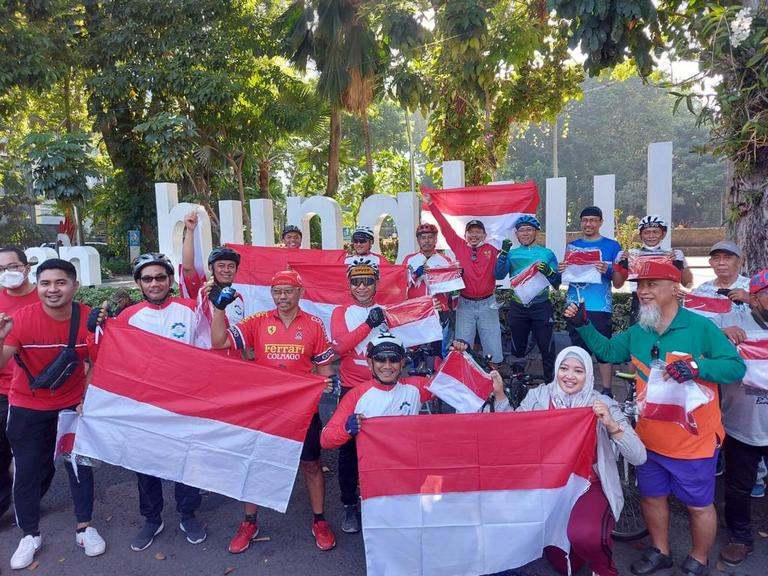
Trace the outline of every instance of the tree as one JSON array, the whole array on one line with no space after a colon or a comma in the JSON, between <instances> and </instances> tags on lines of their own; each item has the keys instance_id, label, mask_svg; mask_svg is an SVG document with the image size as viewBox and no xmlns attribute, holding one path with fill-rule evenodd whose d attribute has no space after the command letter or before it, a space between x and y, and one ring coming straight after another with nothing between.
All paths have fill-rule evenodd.
<instances>
[{"instance_id":1,"label":"tree","mask_svg":"<svg viewBox=\"0 0 768 576\"><path fill-rule=\"evenodd\" d=\"M709 151L728 160L732 176L727 192L729 230L744 250L746 271L752 272L768 264L768 132L765 128L768 124L768 6L761 0L734 2L662 0L654 6L649 0L620 0L608 3L583 3L576 0L553 0L552 8L571 25L563 28L572 46L579 45L587 55L587 67L592 75L632 57L644 77L652 71L654 53L666 51L671 57L698 61L699 73L679 83L674 90L678 100L675 109L683 103L710 132ZM705 90L705 81L715 84L714 94Z\"/></svg>"}]
</instances>

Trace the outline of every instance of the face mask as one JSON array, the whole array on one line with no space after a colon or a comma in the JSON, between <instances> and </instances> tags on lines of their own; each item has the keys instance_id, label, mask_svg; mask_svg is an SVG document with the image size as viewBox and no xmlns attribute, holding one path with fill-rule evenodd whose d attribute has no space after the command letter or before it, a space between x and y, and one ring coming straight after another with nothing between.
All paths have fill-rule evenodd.
<instances>
[{"instance_id":1,"label":"face mask","mask_svg":"<svg viewBox=\"0 0 768 576\"><path fill-rule=\"evenodd\" d=\"M6 271L0 274L0 285L8 289L15 289L19 287L24 283L25 277L23 273L18 271Z\"/></svg>"}]
</instances>

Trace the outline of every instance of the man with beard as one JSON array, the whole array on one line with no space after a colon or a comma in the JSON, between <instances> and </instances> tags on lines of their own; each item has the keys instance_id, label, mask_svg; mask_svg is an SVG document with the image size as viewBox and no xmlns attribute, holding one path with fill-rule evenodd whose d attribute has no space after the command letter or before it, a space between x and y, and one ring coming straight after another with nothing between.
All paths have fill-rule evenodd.
<instances>
[{"instance_id":1,"label":"man with beard","mask_svg":"<svg viewBox=\"0 0 768 576\"><path fill-rule=\"evenodd\" d=\"M640 305L638 322L626 331L607 339L587 319L583 305L570 304L565 313L567 322L598 355L615 364L631 360L637 369L639 395L643 394L653 360L664 360L671 354L678 357L665 365L666 386L675 386L693 380L708 390L712 400L692 412L698 434L693 434L677 423L640 417L636 430L647 449L648 461L636 469L642 509L653 544L631 568L634 575L643 576L672 567L669 539L669 493L673 494L688 507L693 547L678 572L684 576L699 576L707 572L708 555L716 537L717 522L714 504L715 470L718 451L724 436L721 420L717 384L730 385L744 377L745 366L734 346L709 319L681 307L675 295L681 278L680 270L670 263L644 262L632 280L637 282Z\"/></svg>"},{"instance_id":2,"label":"man with beard","mask_svg":"<svg viewBox=\"0 0 768 576\"><path fill-rule=\"evenodd\" d=\"M367 360L365 343L372 338L372 330L384 324L384 314L382 308L374 304L379 274L378 269L366 261L361 261L350 266L347 273L351 295L355 303L335 308L331 318L331 335L334 351L340 358L339 373L341 384L341 396L342 400L352 390L370 381L370 371ZM342 532L353 533L359 532L357 480L357 456L354 438L350 438L340 445L338 457L338 477L341 501L344 506L344 519L342 523Z\"/></svg>"},{"instance_id":3,"label":"man with beard","mask_svg":"<svg viewBox=\"0 0 768 576\"><path fill-rule=\"evenodd\" d=\"M730 542L720 551L720 560L732 566L740 565L754 549L754 536L752 531L750 504L754 481L759 463L763 458L768 458L768 391L749 387L743 384L728 386L722 388L722 402L723 422L727 435L724 448L727 453L725 472L725 519ZM768 268L755 274L750 281L750 310L744 314L740 309L716 316L713 320L736 346L747 339L768 339Z\"/></svg>"}]
</instances>

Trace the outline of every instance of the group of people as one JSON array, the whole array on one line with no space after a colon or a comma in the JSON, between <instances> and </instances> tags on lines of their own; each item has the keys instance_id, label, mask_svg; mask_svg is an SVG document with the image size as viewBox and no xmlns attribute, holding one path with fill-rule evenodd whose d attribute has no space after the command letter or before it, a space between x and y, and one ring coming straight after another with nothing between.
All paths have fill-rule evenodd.
<instances>
[{"instance_id":1,"label":"group of people","mask_svg":"<svg viewBox=\"0 0 768 576\"><path fill-rule=\"evenodd\" d=\"M404 259L409 273L408 297L426 295L428 270L458 263L465 286L458 295L440 294L434 300L446 329L445 341L433 343L432 352L438 359L450 348L462 353L478 345L490 360L496 410L546 410L590 406L597 416L596 462L589 491L580 498L569 519L570 554L547 548L546 557L564 575L586 563L598 576L616 576L610 532L624 505L615 458L619 452L636 467L643 512L652 542L631 571L640 576L671 567L668 496L673 493L690 511L692 547L679 569L684 576L705 575L717 527L714 500L715 475L720 447L725 449L726 520L730 541L719 558L735 566L754 548L749 502L761 459L768 455L768 393L740 385L746 367L734 346L758 330L768 332L768 268L749 278L740 275L740 248L727 240L714 245L709 258L717 279L698 288L704 294L720 294L732 299L731 311L711 321L680 306L680 285L689 287L693 278L683 255L675 251L669 261L650 261L630 272L629 254L614 240L601 236L602 213L598 207L587 207L580 214L582 237L572 243L573 248L600 250L599 283L569 284L565 316L573 344L556 354L553 337L554 315L549 290L558 287L568 266L535 241L541 226L534 216L521 216L515 223L515 239L505 239L500 249L488 243L483 221L471 220L460 237L426 196L425 201L440 227L425 223L415 230L420 251ZM386 330L385 314L376 297L384 256L372 252L374 232L363 225L354 230L346 274L352 303L334 309L328 335L322 321L299 307L305 285L293 269L276 272L269 287L275 308L246 317L243 299L234 288L241 256L230 247L215 248L208 257L208 275L196 272L193 236L198 220L193 212L186 217L180 271L163 254L143 253L133 264L133 277L143 296L140 303L110 301L93 310L73 300L78 286L75 268L64 260L50 259L37 266L35 286L25 252L13 247L0 248L0 417L0 515L13 505L22 537L10 563L14 570L30 566L40 545L40 503L53 478L57 420L61 410L81 410L90 368L98 353L98 333L113 322L294 373L316 373L324 378L326 392L340 394L339 406L325 426L316 412L307 431L299 462L312 509L311 532L320 551L335 548L336 535L325 517L325 480L320 462L322 450L338 449L338 479L345 534L360 531L356 437L369 417L418 414L429 397L424 378L407 375L408 352L401 341ZM640 418L635 429L611 396L612 365L632 361L641 388L658 361L670 386L694 380L709 390L712 399L695 412L697 434L669 422ZM547 384L530 391L517 409L505 396L504 375L506 371L495 282L534 266L551 285L525 303L513 294L506 319L515 371L525 361L531 337L539 349ZM75 540L88 556L103 554L107 546L92 523L94 481L91 467L79 466L78 474L66 463L76 519ZM145 522L129 544L135 552L148 548L164 528L162 480L138 473L139 511ZM174 492L180 529L192 545L206 540L206 529L196 516L202 498L198 488L176 483ZM611 292L628 280L633 284L633 319L629 330L613 336ZM228 551L242 554L259 533L257 505L244 502L244 516L230 542ZM659 254L668 225L655 215L640 221L641 253ZM281 234L286 249L301 248L302 230L290 225ZM436 250L439 230L451 251ZM601 391L596 390L592 354L600 377ZM449 312L454 313L453 337L448 336ZM15 459L13 484L9 472L11 458ZM172 293L177 279L183 296Z\"/></svg>"}]
</instances>

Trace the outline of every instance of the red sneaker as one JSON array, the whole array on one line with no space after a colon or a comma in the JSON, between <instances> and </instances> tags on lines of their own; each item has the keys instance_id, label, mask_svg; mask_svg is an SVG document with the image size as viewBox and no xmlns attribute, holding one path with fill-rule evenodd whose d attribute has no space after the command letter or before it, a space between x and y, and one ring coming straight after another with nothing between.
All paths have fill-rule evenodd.
<instances>
[{"instance_id":1,"label":"red sneaker","mask_svg":"<svg viewBox=\"0 0 768 576\"><path fill-rule=\"evenodd\" d=\"M228 547L228 552L235 554L241 553L248 549L252 540L253 540L257 537L259 530L258 524L246 521L240 522L240 524L235 535L232 539Z\"/></svg>"},{"instance_id":2,"label":"red sneaker","mask_svg":"<svg viewBox=\"0 0 768 576\"><path fill-rule=\"evenodd\" d=\"M312 533L316 540L317 547L322 550L325 551L333 549L336 545L335 536L328 522L324 520L319 520L321 521L314 522L312 528Z\"/></svg>"}]
</instances>

